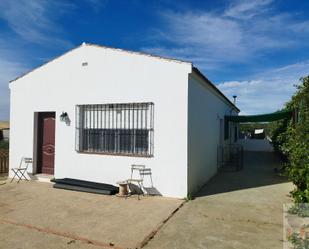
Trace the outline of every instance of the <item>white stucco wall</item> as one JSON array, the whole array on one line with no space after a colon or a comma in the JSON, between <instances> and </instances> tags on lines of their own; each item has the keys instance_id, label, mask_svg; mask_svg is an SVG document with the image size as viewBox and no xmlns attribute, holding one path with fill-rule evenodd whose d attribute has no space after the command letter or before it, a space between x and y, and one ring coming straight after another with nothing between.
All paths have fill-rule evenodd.
<instances>
[{"instance_id":1,"label":"white stucco wall","mask_svg":"<svg viewBox=\"0 0 309 249\"><path fill-rule=\"evenodd\" d=\"M239 139L237 143L243 146L244 150L247 151L252 151L269 152L273 152L274 150L272 145L268 139Z\"/></svg>"},{"instance_id":2,"label":"white stucco wall","mask_svg":"<svg viewBox=\"0 0 309 249\"><path fill-rule=\"evenodd\" d=\"M237 113L226 100L217 93L195 73L189 75L188 100L188 192L193 193L200 189L209 179L217 173L217 148L219 144L221 144L233 142L233 134L229 139L224 141L224 117L226 115L236 115ZM223 124L221 128L221 135L222 139L220 143L220 119L222 120Z\"/></svg>"},{"instance_id":3,"label":"white stucco wall","mask_svg":"<svg viewBox=\"0 0 309 249\"><path fill-rule=\"evenodd\" d=\"M55 178L61 178L66 177L107 183L115 185L117 181L130 178L130 164L144 164L152 169L154 184L158 191L164 196L177 197L185 197L187 193L187 115L188 74L191 70L191 64L165 60L157 58L107 48L85 45L69 52L63 56L39 68L10 84L11 92L11 126L10 149L10 167L17 167L22 156L35 157L34 140L35 112L56 111ZM102 155L79 154L75 150L75 105L83 104L132 103L130 102L154 102L154 157L148 158ZM63 111L68 113L71 123L70 127L59 120L59 116ZM88 62L88 66L82 66L82 62ZM30 168L29 172L36 171Z\"/></svg>"}]
</instances>

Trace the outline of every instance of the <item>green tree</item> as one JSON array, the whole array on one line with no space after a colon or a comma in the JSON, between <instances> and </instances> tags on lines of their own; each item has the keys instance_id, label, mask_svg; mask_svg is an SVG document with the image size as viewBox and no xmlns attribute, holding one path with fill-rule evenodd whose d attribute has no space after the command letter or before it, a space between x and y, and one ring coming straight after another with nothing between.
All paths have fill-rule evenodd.
<instances>
[{"instance_id":1,"label":"green tree","mask_svg":"<svg viewBox=\"0 0 309 249\"><path fill-rule=\"evenodd\" d=\"M291 100L287 105L288 108L298 110L298 119L296 124L290 123L286 132L287 136L287 141L283 144L282 149L284 153L288 155L289 164L287 168L287 172L289 177L297 187L292 193L294 198L296 202L309 202L309 76L302 79L302 85L298 86L298 90L293 96Z\"/></svg>"},{"instance_id":2,"label":"green tree","mask_svg":"<svg viewBox=\"0 0 309 249\"><path fill-rule=\"evenodd\" d=\"M296 122L289 120L282 120L277 122L272 125L272 139L274 148L287 157L288 162L286 169L286 173L290 180L295 184L296 188L292 193L293 199L298 203L300 202L309 203L309 76L306 77L301 79L301 85L297 86L297 91L292 97L290 101L286 104L286 108L292 110L296 110L298 115L296 115L297 119Z\"/></svg>"}]
</instances>

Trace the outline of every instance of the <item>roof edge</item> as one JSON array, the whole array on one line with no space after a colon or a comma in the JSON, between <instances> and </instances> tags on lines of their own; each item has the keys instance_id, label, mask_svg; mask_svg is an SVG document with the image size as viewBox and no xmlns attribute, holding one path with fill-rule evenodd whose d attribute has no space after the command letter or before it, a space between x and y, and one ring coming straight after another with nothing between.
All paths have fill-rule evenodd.
<instances>
[{"instance_id":1,"label":"roof edge","mask_svg":"<svg viewBox=\"0 0 309 249\"><path fill-rule=\"evenodd\" d=\"M14 79L9 81L9 83L15 82L17 80L23 77L49 63L61 57L74 50L84 46L89 46L102 48L109 49L121 52L129 53L139 55L146 56L173 62L180 63L186 63L191 65L192 67L192 62L173 58L165 57L144 52L129 50L101 45L97 44L87 43L83 42L82 44L75 47L67 51L62 54L57 56L46 62L45 62L38 66L22 74Z\"/></svg>"},{"instance_id":2,"label":"roof edge","mask_svg":"<svg viewBox=\"0 0 309 249\"><path fill-rule=\"evenodd\" d=\"M22 74L14 79L9 81L9 83L15 82L17 80L23 77L40 68L45 65L46 65L55 60L63 56L84 45L84 43L82 44L77 46L63 53L62 54L55 57L48 61L43 63L36 67Z\"/></svg>"},{"instance_id":3,"label":"roof edge","mask_svg":"<svg viewBox=\"0 0 309 249\"><path fill-rule=\"evenodd\" d=\"M176 62L179 63L185 63L193 65L191 61L182 60L170 57L161 56L145 52L141 51L128 50L120 48L117 48L109 46L102 45L90 43L82 43L87 46L93 46L108 49L114 50L127 53L152 57L159 59Z\"/></svg>"},{"instance_id":4,"label":"roof edge","mask_svg":"<svg viewBox=\"0 0 309 249\"><path fill-rule=\"evenodd\" d=\"M197 67L192 66L192 72L194 72L199 76L214 90L228 102L232 107L233 108L237 111L240 112L240 110L235 104L231 102L232 101L228 99L226 95L225 95L216 87L214 83L213 83L202 73L201 73Z\"/></svg>"}]
</instances>

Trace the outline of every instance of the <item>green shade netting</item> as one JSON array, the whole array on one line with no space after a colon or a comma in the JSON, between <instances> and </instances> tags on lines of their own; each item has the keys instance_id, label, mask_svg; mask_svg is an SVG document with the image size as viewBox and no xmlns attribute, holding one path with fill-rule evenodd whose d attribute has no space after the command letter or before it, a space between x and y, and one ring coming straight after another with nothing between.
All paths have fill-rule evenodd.
<instances>
[{"instance_id":1,"label":"green shade netting","mask_svg":"<svg viewBox=\"0 0 309 249\"><path fill-rule=\"evenodd\" d=\"M291 110L287 110L285 111L280 111L272 113L266 114L254 115L250 115L230 116L225 116L226 120L229 121L238 123L243 122L243 123L252 122L269 122L276 121L281 119L290 118L292 117L292 112Z\"/></svg>"}]
</instances>

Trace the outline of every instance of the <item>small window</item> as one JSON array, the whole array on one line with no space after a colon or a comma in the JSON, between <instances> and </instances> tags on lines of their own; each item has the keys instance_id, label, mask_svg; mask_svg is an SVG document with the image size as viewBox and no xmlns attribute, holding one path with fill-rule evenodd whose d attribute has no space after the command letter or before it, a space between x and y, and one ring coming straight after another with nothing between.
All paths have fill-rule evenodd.
<instances>
[{"instance_id":1,"label":"small window","mask_svg":"<svg viewBox=\"0 0 309 249\"><path fill-rule=\"evenodd\" d=\"M128 104L111 104L89 105L78 105L76 108L76 150L79 152L83 152L109 154L130 155L153 156L153 111L154 107L153 103L130 103Z\"/></svg>"}]
</instances>

